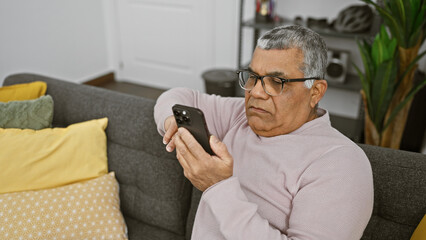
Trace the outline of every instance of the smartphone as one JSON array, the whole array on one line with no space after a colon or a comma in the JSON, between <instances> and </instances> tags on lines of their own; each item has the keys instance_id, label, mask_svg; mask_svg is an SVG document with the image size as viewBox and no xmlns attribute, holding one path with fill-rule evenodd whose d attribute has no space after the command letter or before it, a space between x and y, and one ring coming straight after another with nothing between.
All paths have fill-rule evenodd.
<instances>
[{"instance_id":1,"label":"smartphone","mask_svg":"<svg viewBox=\"0 0 426 240\"><path fill-rule=\"evenodd\" d=\"M209 142L210 136L205 119L203 112L197 108L176 104L172 108L175 119L178 127L183 127L187 129L204 149L208 153L211 155L214 155Z\"/></svg>"}]
</instances>

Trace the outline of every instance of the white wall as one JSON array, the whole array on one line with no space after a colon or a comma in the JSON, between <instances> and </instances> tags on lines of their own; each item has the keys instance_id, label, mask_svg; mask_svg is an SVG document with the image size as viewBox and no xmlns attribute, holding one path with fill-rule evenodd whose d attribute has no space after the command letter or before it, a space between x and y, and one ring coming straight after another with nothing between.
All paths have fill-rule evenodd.
<instances>
[{"instance_id":1,"label":"white wall","mask_svg":"<svg viewBox=\"0 0 426 240\"><path fill-rule=\"evenodd\" d=\"M214 59L215 67L236 68L237 66L238 32L239 29L238 24L239 14L237 14L239 10L239 0L215 0L215 41L214 39L215 47L215 54Z\"/></svg>"},{"instance_id":2,"label":"white wall","mask_svg":"<svg viewBox=\"0 0 426 240\"><path fill-rule=\"evenodd\" d=\"M38 0L33 1L15 0L0 0L0 86L6 76L14 73L27 72L42 74L75 82L82 82L106 73L113 70L112 52L111 47L113 43L109 39L112 32L107 28L111 25L106 21L106 0L91 1L79 0L60 1Z\"/></svg>"}]
</instances>

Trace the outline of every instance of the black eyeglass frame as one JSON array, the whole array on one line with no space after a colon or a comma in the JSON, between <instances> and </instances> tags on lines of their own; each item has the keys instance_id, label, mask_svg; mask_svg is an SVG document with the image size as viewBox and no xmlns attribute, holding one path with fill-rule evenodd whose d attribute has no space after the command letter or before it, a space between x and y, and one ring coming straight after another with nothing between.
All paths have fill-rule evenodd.
<instances>
[{"instance_id":1,"label":"black eyeglass frame","mask_svg":"<svg viewBox=\"0 0 426 240\"><path fill-rule=\"evenodd\" d=\"M272 96L276 96L280 95L283 91L284 87L284 83L293 82L303 82L307 80L319 80L322 78L317 77L303 78L287 79L276 76L264 75L266 76L260 76L257 74L253 72L248 69L241 69L236 71L240 80L241 80L244 82L246 82L245 81L241 79L241 77L240 73L245 72L247 72L255 76L256 78L255 82L252 89L247 89L241 85L241 82L242 81L239 81L240 84L239 84L241 88L248 91L252 90L257 83L257 80L261 79L261 83L264 90L268 95ZM273 95L267 91L266 92L265 85L265 84L263 80L264 77L271 77L276 78L281 80L281 90L279 94L275 95Z\"/></svg>"}]
</instances>

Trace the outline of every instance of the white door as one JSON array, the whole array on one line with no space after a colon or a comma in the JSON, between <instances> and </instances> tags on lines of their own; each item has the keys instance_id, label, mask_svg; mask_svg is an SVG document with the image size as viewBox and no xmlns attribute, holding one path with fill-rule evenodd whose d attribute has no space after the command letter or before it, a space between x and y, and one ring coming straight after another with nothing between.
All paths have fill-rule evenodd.
<instances>
[{"instance_id":1,"label":"white door","mask_svg":"<svg viewBox=\"0 0 426 240\"><path fill-rule=\"evenodd\" d=\"M189 87L203 91L204 83L201 78L202 72L215 65L214 47L215 21L214 1L206 0L118 0L116 3L118 18L119 51L120 65L117 78L142 84L165 89L182 86Z\"/></svg>"}]
</instances>

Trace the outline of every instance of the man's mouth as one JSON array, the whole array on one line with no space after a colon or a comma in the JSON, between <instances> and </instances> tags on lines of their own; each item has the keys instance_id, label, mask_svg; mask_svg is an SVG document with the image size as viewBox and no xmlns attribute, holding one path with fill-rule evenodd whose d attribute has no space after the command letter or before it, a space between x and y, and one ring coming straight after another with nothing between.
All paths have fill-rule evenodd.
<instances>
[{"instance_id":1,"label":"man's mouth","mask_svg":"<svg viewBox=\"0 0 426 240\"><path fill-rule=\"evenodd\" d=\"M265 113L269 113L269 112L261 108L256 107L252 106L250 106L249 109L251 111L254 113L265 114Z\"/></svg>"}]
</instances>

